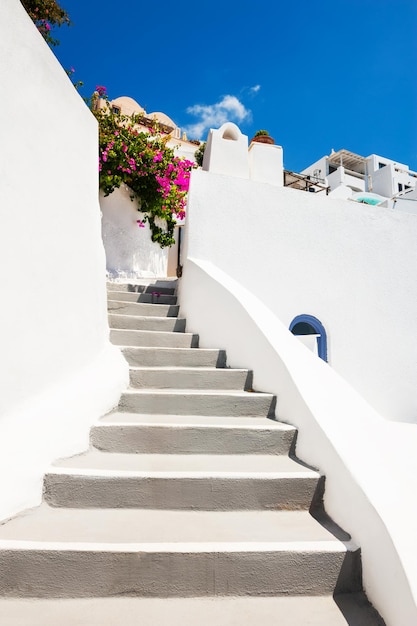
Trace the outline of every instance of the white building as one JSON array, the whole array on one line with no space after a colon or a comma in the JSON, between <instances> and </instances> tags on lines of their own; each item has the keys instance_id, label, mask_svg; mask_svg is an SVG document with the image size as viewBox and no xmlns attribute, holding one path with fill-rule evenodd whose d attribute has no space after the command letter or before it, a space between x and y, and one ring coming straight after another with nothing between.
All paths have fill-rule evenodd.
<instances>
[{"instance_id":1,"label":"white building","mask_svg":"<svg viewBox=\"0 0 417 626\"><path fill-rule=\"evenodd\" d=\"M320 159L302 171L303 175L309 176L312 180L329 186L331 196L355 200L369 204L380 204L394 198L399 198L412 192L416 188L417 173L410 170L407 165L392 160L375 154L364 157L344 149L334 151L328 156L324 156ZM394 209L393 203L384 205Z\"/></svg>"}]
</instances>

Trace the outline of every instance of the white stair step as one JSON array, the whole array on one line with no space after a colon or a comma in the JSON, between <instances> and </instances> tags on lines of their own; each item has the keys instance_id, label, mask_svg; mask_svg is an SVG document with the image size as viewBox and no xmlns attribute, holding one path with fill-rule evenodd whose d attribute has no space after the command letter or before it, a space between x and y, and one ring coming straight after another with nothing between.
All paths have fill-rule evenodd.
<instances>
[{"instance_id":1,"label":"white stair step","mask_svg":"<svg viewBox=\"0 0 417 626\"><path fill-rule=\"evenodd\" d=\"M123 347L122 351L126 359L131 366L157 366L212 367L225 367L226 363L226 356L225 351L216 349L186 348L139 347Z\"/></svg>"},{"instance_id":2,"label":"white stair step","mask_svg":"<svg viewBox=\"0 0 417 626\"><path fill-rule=\"evenodd\" d=\"M154 316L142 316L126 315L114 313L110 313L108 316L110 328L118 329L147 330L178 332L185 332L186 320L182 318Z\"/></svg>"},{"instance_id":3,"label":"white stair step","mask_svg":"<svg viewBox=\"0 0 417 626\"><path fill-rule=\"evenodd\" d=\"M239 391L198 390L194 389L166 390L159 389L149 390L129 389L122 393L118 410L130 412L146 413L202 415L247 416L274 417L276 398L271 394Z\"/></svg>"},{"instance_id":4,"label":"white stair step","mask_svg":"<svg viewBox=\"0 0 417 626\"><path fill-rule=\"evenodd\" d=\"M246 597L168 598L149 598L127 597L97 598L21 599L9 598L0 600L0 615L7 615L7 626L138 626L138 616L140 616L140 626L216 626L253 626L258 623L264 626L344 626L350 624L357 626L383 626L383 623L362 594L343 594L335 597L329 596L263 597Z\"/></svg>"},{"instance_id":5,"label":"white stair step","mask_svg":"<svg viewBox=\"0 0 417 626\"><path fill-rule=\"evenodd\" d=\"M202 389L242 390L251 388L252 380L252 373L247 370L240 369L216 368L210 368L148 367L139 367L135 366L130 368L130 383L131 387L141 389L147 388L168 389L192 389L190 388Z\"/></svg>"},{"instance_id":6,"label":"white stair step","mask_svg":"<svg viewBox=\"0 0 417 626\"><path fill-rule=\"evenodd\" d=\"M205 416L144 415L115 412L102 419L91 431L91 444L103 451L128 453L215 454L288 454L296 432L293 427L265 418L232 418Z\"/></svg>"},{"instance_id":7,"label":"white stair step","mask_svg":"<svg viewBox=\"0 0 417 626\"><path fill-rule=\"evenodd\" d=\"M92 449L86 454L59 461L44 477L44 497L48 503L54 506L81 507L120 507L211 510L274 509L296 510L309 508L317 487L320 475L283 455L273 455L135 454L105 453Z\"/></svg>"},{"instance_id":8,"label":"white stair step","mask_svg":"<svg viewBox=\"0 0 417 626\"><path fill-rule=\"evenodd\" d=\"M146 303L160 305L177 305L177 297L174 295L165 294L158 291L150 292L145 291L144 293L121 291L108 291L108 301L121 301L139 303Z\"/></svg>"},{"instance_id":9,"label":"white stair step","mask_svg":"<svg viewBox=\"0 0 417 626\"><path fill-rule=\"evenodd\" d=\"M134 292L141 293L146 290L159 291L162 293L175 293L178 282L176 278L164 278L160 279L150 278L142 278L132 282L125 283L119 282L107 282L107 291L109 292L113 291ZM164 291L168 289L170 291Z\"/></svg>"},{"instance_id":10,"label":"white stair step","mask_svg":"<svg viewBox=\"0 0 417 626\"><path fill-rule=\"evenodd\" d=\"M115 544L129 546L129 544L170 544L194 545L199 543L208 544L225 544L223 548L231 550L233 543L248 543L247 550L251 549L251 544L293 543L332 542L337 541L334 535L317 521L306 511L195 511L126 509L98 509L56 508L43 504L37 508L24 512L8 522L0 526L0 544L3 549L6 541L23 541L52 543L97 544Z\"/></svg>"},{"instance_id":11,"label":"white stair step","mask_svg":"<svg viewBox=\"0 0 417 626\"><path fill-rule=\"evenodd\" d=\"M117 295L125 294L126 293L139 295L143 293L151 293L149 294L157 293L167 295L175 295L176 289L176 284L170 283L161 284L156 284L153 282L148 284L126 285L120 285L114 284L111 288L107 287L107 289L109 296L114 294Z\"/></svg>"},{"instance_id":12,"label":"white stair step","mask_svg":"<svg viewBox=\"0 0 417 626\"><path fill-rule=\"evenodd\" d=\"M131 595L147 596L256 595L287 595L289 588L297 589L299 594L322 595L337 589L355 591L360 581L356 574L360 555L352 541L342 542L307 514L275 513L258 514L142 511L60 511L44 506L14 520L0 529L0 591L6 595L20 594L24 596L52 597Z\"/></svg>"},{"instance_id":13,"label":"white stair step","mask_svg":"<svg viewBox=\"0 0 417 626\"><path fill-rule=\"evenodd\" d=\"M180 476L184 474L198 474L230 477L239 476L256 478L256 475L277 477L281 475L296 474L318 478L320 474L286 455L216 455L212 454L202 455L143 454L103 453L93 448L82 454L57 461L53 464L51 471L69 469L80 470L103 470L103 475L117 473L139 474L146 473L173 473Z\"/></svg>"},{"instance_id":14,"label":"white stair step","mask_svg":"<svg viewBox=\"0 0 417 626\"><path fill-rule=\"evenodd\" d=\"M112 329L110 332L110 339L112 343L119 346L160 347L198 347L198 335L190 333L183 333L143 330L136 330Z\"/></svg>"},{"instance_id":15,"label":"white stair step","mask_svg":"<svg viewBox=\"0 0 417 626\"><path fill-rule=\"evenodd\" d=\"M8 575L0 575L0 592L5 596L42 597L103 597L125 595L179 597L257 595L269 596L288 595L296 590L301 595L323 595L338 591L360 591L356 573L359 562L359 553L347 551L344 545L336 541L331 542L252 544L249 551L246 544L234 544L229 550L222 544L192 546L188 544L168 546L164 544L108 544L107 549L101 544L75 544L51 543L28 546L19 542L0 551L0 569ZM340 580L341 572L350 578L351 586Z\"/></svg>"},{"instance_id":16,"label":"white stair step","mask_svg":"<svg viewBox=\"0 0 417 626\"><path fill-rule=\"evenodd\" d=\"M119 301L115 300L109 300L107 309L111 313L115 313L129 315L145 316L149 315L153 316L170 317L178 317L179 306L177 305L151 304Z\"/></svg>"}]
</instances>

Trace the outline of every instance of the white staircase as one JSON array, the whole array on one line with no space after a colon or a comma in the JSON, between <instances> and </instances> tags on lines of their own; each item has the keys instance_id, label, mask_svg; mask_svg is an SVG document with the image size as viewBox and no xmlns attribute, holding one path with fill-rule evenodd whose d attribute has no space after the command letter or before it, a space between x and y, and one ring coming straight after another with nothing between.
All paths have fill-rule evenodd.
<instances>
[{"instance_id":1,"label":"white staircase","mask_svg":"<svg viewBox=\"0 0 417 626\"><path fill-rule=\"evenodd\" d=\"M251 371L227 369L223 350L198 349L198 336L185 332L185 320L179 319L173 284L162 282L146 286L109 285L109 314L112 341L120 346L130 365L130 388L122 395L118 409L103 417L91 430L91 447L87 453L57 462L44 477L44 504L0 526L0 624L6 626L105 626L248 625L257 624L313 626L374 626L383 624L362 593L359 548L325 516L321 506L323 479L318 471L305 466L290 453L296 430L275 420L275 398L269 394L253 392Z\"/></svg>"}]
</instances>

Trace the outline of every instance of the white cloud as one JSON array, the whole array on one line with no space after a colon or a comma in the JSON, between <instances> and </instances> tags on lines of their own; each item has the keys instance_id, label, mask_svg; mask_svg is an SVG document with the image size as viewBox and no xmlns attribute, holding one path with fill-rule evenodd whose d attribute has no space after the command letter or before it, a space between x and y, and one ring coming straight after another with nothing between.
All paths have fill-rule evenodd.
<instances>
[{"instance_id":1,"label":"white cloud","mask_svg":"<svg viewBox=\"0 0 417 626\"><path fill-rule=\"evenodd\" d=\"M250 92L253 94L258 93L260 91L261 87L262 86L258 84L250 88Z\"/></svg>"},{"instance_id":2,"label":"white cloud","mask_svg":"<svg viewBox=\"0 0 417 626\"><path fill-rule=\"evenodd\" d=\"M187 108L187 113L199 117L200 120L183 128L190 138L201 139L205 133L211 128L217 128L226 122L241 122L249 120L251 116L251 111L247 109L235 96L226 95L217 103L210 105L201 105L197 104Z\"/></svg>"}]
</instances>

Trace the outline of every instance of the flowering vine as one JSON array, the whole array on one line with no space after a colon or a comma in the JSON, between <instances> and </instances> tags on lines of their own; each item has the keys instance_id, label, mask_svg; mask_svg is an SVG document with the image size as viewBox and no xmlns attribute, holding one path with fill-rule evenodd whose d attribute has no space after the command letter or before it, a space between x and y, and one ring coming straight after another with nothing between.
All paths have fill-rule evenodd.
<instances>
[{"instance_id":1,"label":"flowering vine","mask_svg":"<svg viewBox=\"0 0 417 626\"><path fill-rule=\"evenodd\" d=\"M159 243L161 248L171 246L175 241L173 235L177 217L182 220L185 216L186 196L188 191L191 169L196 165L192 162L175 156L174 150L166 145L171 136L161 134L156 123L143 131L143 119L140 115L126 116L112 109L106 97L106 87L97 86L95 99L102 96L106 104L105 108L95 107L93 98L93 112L99 123L99 185L106 196L124 183L130 188L132 201L137 201L138 210L143 214L142 219L137 220L138 226L143 228L148 221L150 227L152 241Z\"/></svg>"},{"instance_id":2,"label":"flowering vine","mask_svg":"<svg viewBox=\"0 0 417 626\"><path fill-rule=\"evenodd\" d=\"M70 19L66 10L62 8L56 0L21 0L24 7L41 34L50 46L57 46L60 42L52 36L52 28L56 26L62 26L63 24L70 25L71 23Z\"/></svg>"}]
</instances>

